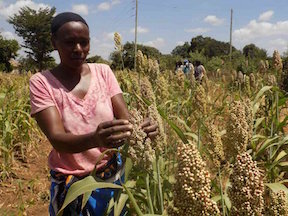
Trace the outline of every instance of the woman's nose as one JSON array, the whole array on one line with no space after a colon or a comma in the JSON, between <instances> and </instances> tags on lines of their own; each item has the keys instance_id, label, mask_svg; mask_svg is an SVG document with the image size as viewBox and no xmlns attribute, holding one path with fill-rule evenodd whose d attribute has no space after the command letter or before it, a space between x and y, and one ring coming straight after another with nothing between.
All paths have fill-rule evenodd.
<instances>
[{"instance_id":1,"label":"woman's nose","mask_svg":"<svg viewBox=\"0 0 288 216\"><path fill-rule=\"evenodd\" d=\"M74 51L81 51L82 49L81 44L80 43L76 43L74 47Z\"/></svg>"}]
</instances>

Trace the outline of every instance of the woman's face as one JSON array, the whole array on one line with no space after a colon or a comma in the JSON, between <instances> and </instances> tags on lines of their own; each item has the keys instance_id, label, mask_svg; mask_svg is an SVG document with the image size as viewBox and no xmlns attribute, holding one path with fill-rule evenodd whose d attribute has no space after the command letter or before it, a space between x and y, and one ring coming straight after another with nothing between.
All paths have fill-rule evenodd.
<instances>
[{"instance_id":1,"label":"woman's face","mask_svg":"<svg viewBox=\"0 0 288 216\"><path fill-rule=\"evenodd\" d=\"M90 43L89 30L85 23L72 21L73 22L68 22L61 26L56 33L52 37L52 43L54 47L58 52L61 60L61 64L74 68L80 67L85 61L90 49Z\"/></svg>"}]
</instances>

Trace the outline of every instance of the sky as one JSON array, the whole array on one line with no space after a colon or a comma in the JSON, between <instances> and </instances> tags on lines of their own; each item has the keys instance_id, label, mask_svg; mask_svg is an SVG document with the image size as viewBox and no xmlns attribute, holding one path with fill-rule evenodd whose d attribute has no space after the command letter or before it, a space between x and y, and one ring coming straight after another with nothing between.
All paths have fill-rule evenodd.
<instances>
[{"instance_id":1,"label":"sky","mask_svg":"<svg viewBox=\"0 0 288 216\"><path fill-rule=\"evenodd\" d=\"M232 29L232 45L237 49L242 50L244 46L253 43L258 47L266 50L269 56L272 56L274 50L278 50L281 54L288 50L288 4L287 0L138 0L138 23L137 27L138 31L137 43L154 47L158 49L162 54L169 54L177 45L181 45L197 36L210 37L219 41L230 42L230 25L231 9L233 10ZM36 10L42 7L56 7L56 13L70 11L75 12L81 15L88 23L90 30L91 45L90 56L99 55L106 59L108 59L111 52L115 51L113 37L115 31L121 34L123 44L134 41L135 35L136 0L61 0L0 0L0 32L6 39L15 39L22 43L22 39L17 36L12 25L7 22L8 17L18 13L19 9L24 6L28 6ZM56 52L52 52L54 57L59 60ZM18 55L24 55L23 49Z\"/></svg>"}]
</instances>

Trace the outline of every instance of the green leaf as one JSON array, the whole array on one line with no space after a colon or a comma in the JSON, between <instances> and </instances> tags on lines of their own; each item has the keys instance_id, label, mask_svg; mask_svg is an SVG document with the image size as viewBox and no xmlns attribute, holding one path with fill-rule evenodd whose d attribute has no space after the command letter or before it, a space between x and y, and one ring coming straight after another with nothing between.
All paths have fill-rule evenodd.
<instances>
[{"instance_id":1,"label":"green leaf","mask_svg":"<svg viewBox=\"0 0 288 216\"><path fill-rule=\"evenodd\" d=\"M272 142L280 137L276 136L275 137L268 139L263 143L258 151L257 151L255 156L257 157L263 153L269 146L273 144Z\"/></svg>"},{"instance_id":2,"label":"green leaf","mask_svg":"<svg viewBox=\"0 0 288 216\"><path fill-rule=\"evenodd\" d=\"M126 158L125 165L125 175L124 179L126 183L128 181L128 177L133 167L133 164L131 159L130 158Z\"/></svg>"},{"instance_id":3,"label":"green leaf","mask_svg":"<svg viewBox=\"0 0 288 216\"><path fill-rule=\"evenodd\" d=\"M186 132L188 133L184 133L185 135L191 137L197 142L198 140L198 135L194 134L196 133L192 133Z\"/></svg>"},{"instance_id":4,"label":"green leaf","mask_svg":"<svg viewBox=\"0 0 288 216\"><path fill-rule=\"evenodd\" d=\"M155 214L144 214L144 216L161 216L163 215Z\"/></svg>"},{"instance_id":5,"label":"green leaf","mask_svg":"<svg viewBox=\"0 0 288 216\"><path fill-rule=\"evenodd\" d=\"M91 196L92 192L93 191L89 191L85 193L84 192L83 196L81 209L83 209L88 201L90 196Z\"/></svg>"},{"instance_id":6,"label":"green leaf","mask_svg":"<svg viewBox=\"0 0 288 216\"><path fill-rule=\"evenodd\" d=\"M122 193L120 196L119 200L116 202L115 202L116 204L114 208L114 216L120 216L121 213L126 204L127 201L129 197L127 194Z\"/></svg>"},{"instance_id":7,"label":"green leaf","mask_svg":"<svg viewBox=\"0 0 288 216\"><path fill-rule=\"evenodd\" d=\"M256 130L257 128L262 122L265 118L266 117L264 117L256 119L256 121L254 125L254 129Z\"/></svg>"},{"instance_id":8,"label":"green leaf","mask_svg":"<svg viewBox=\"0 0 288 216\"><path fill-rule=\"evenodd\" d=\"M168 118L166 114L159 108L158 109L159 114L163 117L161 118L164 118L166 120L169 125L176 133L179 137L184 143L188 143L188 141L181 129L174 123L170 120Z\"/></svg>"},{"instance_id":9,"label":"green leaf","mask_svg":"<svg viewBox=\"0 0 288 216\"><path fill-rule=\"evenodd\" d=\"M260 139L264 139L268 137L258 134L252 136L252 141L254 141L254 142L259 140Z\"/></svg>"},{"instance_id":10,"label":"green leaf","mask_svg":"<svg viewBox=\"0 0 288 216\"><path fill-rule=\"evenodd\" d=\"M277 156L273 163L276 163L277 162L287 155L287 154L284 150L280 152Z\"/></svg>"},{"instance_id":11,"label":"green leaf","mask_svg":"<svg viewBox=\"0 0 288 216\"><path fill-rule=\"evenodd\" d=\"M266 183L264 184L268 187L275 193L279 192L281 190L285 192L287 194L288 194L288 190L286 186L278 182L274 183Z\"/></svg>"},{"instance_id":12,"label":"green leaf","mask_svg":"<svg viewBox=\"0 0 288 216\"><path fill-rule=\"evenodd\" d=\"M225 204L230 211L231 208L231 202L228 196L227 195L223 195L223 197Z\"/></svg>"},{"instance_id":13,"label":"green leaf","mask_svg":"<svg viewBox=\"0 0 288 216\"><path fill-rule=\"evenodd\" d=\"M91 176L89 176L72 184L70 188L69 188L65 199L63 205L57 214L58 215L63 211L65 207L79 196L87 192L90 192L96 190L96 189L107 188L122 189L122 187L118 185L112 183L98 182Z\"/></svg>"},{"instance_id":14,"label":"green leaf","mask_svg":"<svg viewBox=\"0 0 288 216\"><path fill-rule=\"evenodd\" d=\"M284 128L287 124L288 116L285 116L284 120L277 125L277 130L279 130L283 131L283 126Z\"/></svg>"},{"instance_id":15,"label":"green leaf","mask_svg":"<svg viewBox=\"0 0 288 216\"><path fill-rule=\"evenodd\" d=\"M231 208L231 202L228 196L224 194L223 196L224 202L226 206L230 211ZM221 195L217 195L211 198L211 199L216 202L220 201L221 199Z\"/></svg>"},{"instance_id":16,"label":"green leaf","mask_svg":"<svg viewBox=\"0 0 288 216\"><path fill-rule=\"evenodd\" d=\"M279 162L279 166L286 167L284 166L288 166L288 162Z\"/></svg>"},{"instance_id":17,"label":"green leaf","mask_svg":"<svg viewBox=\"0 0 288 216\"><path fill-rule=\"evenodd\" d=\"M252 109L252 114L254 117L257 112L260 106L260 102L256 102L258 103L255 103Z\"/></svg>"},{"instance_id":18,"label":"green leaf","mask_svg":"<svg viewBox=\"0 0 288 216\"><path fill-rule=\"evenodd\" d=\"M124 186L126 185L124 183L123 187L127 193L131 202L132 202L133 206L135 210L139 216L143 216L143 214L140 209L133 195L128 188L129 187Z\"/></svg>"},{"instance_id":19,"label":"green leaf","mask_svg":"<svg viewBox=\"0 0 288 216\"><path fill-rule=\"evenodd\" d=\"M178 122L179 122L184 126L187 131L191 131L191 129L186 123L186 122L178 117L176 117Z\"/></svg>"},{"instance_id":20,"label":"green leaf","mask_svg":"<svg viewBox=\"0 0 288 216\"><path fill-rule=\"evenodd\" d=\"M255 105L258 101L261 96L267 91L271 89L272 89L273 86L264 86L257 94L255 98L254 97L253 105Z\"/></svg>"},{"instance_id":21,"label":"green leaf","mask_svg":"<svg viewBox=\"0 0 288 216\"><path fill-rule=\"evenodd\" d=\"M0 99L4 99L6 95L5 93L0 93Z\"/></svg>"}]
</instances>

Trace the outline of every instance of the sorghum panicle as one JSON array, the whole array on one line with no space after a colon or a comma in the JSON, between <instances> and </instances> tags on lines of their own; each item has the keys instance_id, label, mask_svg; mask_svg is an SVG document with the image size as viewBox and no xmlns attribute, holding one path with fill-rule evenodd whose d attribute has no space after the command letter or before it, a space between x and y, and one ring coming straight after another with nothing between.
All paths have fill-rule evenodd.
<instances>
[{"instance_id":1,"label":"sorghum panicle","mask_svg":"<svg viewBox=\"0 0 288 216\"><path fill-rule=\"evenodd\" d=\"M156 122L158 125L159 134L156 136L154 140L152 140L152 147L155 151L160 153L164 148L167 144L167 140L165 130L164 132L164 127L162 119L159 113L155 104L153 106L153 104L148 107L148 116L151 120L152 122Z\"/></svg>"},{"instance_id":2,"label":"sorghum panicle","mask_svg":"<svg viewBox=\"0 0 288 216\"><path fill-rule=\"evenodd\" d=\"M174 191L174 200L173 198L174 208L168 209L169 215L177 215L202 216L219 215L219 210L215 202L210 198L211 194L210 183L210 175L206 168L206 163L202 159L194 143L184 144L179 142L177 152L178 160L178 164L175 176L176 181Z\"/></svg>"},{"instance_id":3,"label":"sorghum panicle","mask_svg":"<svg viewBox=\"0 0 288 216\"><path fill-rule=\"evenodd\" d=\"M207 142L203 145L207 146L207 149L214 166L213 165L213 169L214 167L218 170L219 166L220 168L221 162L225 159L224 155L223 146L219 130L218 129L214 124L208 124L207 127L207 134L206 132L207 138Z\"/></svg>"},{"instance_id":4,"label":"sorghum panicle","mask_svg":"<svg viewBox=\"0 0 288 216\"><path fill-rule=\"evenodd\" d=\"M250 84L251 88L255 89L256 87L256 81L254 73L252 73L249 75L250 79Z\"/></svg>"},{"instance_id":5,"label":"sorghum panicle","mask_svg":"<svg viewBox=\"0 0 288 216\"><path fill-rule=\"evenodd\" d=\"M194 93L194 97L193 106L196 112L196 118L201 118L207 114L207 96L205 92L205 90L202 85L197 85Z\"/></svg>"},{"instance_id":6,"label":"sorghum panicle","mask_svg":"<svg viewBox=\"0 0 288 216\"><path fill-rule=\"evenodd\" d=\"M157 103L156 102L156 98L154 93L153 90L152 86L149 80L146 76L142 77L141 78L140 86L141 92L141 96L148 100L153 104Z\"/></svg>"},{"instance_id":7,"label":"sorghum panicle","mask_svg":"<svg viewBox=\"0 0 288 216\"><path fill-rule=\"evenodd\" d=\"M232 157L234 157L239 154L246 151L249 140L250 135L249 135L251 127L249 124L252 124L252 122L247 122L247 116L248 109L245 105L245 104L240 101L233 101L231 105L229 114L226 126L226 133L223 139L224 150L226 159L228 160Z\"/></svg>"},{"instance_id":8,"label":"sorghum panicle","mask_svg":"<svg viewBox=\"0 0 288 216\"><path fill-rule=\"evenodd\" d=\"M278 51L276 49L273 53L273 61L272 59L273 63L273 68L277 70L278 71L282 71L283 67L283 65L281 57Z\"/></svg>"},{"instance_id":9,"label":"sorghum panicle","mask_svg":"<svg viewBox=\"0 0 288 216\"><path fill-rule=\"evenodd\" d=\"M131 110L130 111L130 118L129 120L133 127L132 133L129 142L129 146L128 153L133 162L138 166L142 167L147 170L151 170L152 168L152 163L155 158L155 152L152 148L151 140L147 136L147 135L143 130L140 125L143 121L143 117L139 111L135 109Z\"/></svg>"},{"instance_id":10,"label":"sorghum panicle","mask_svg":"<svg viewBox=\"0 0 288 216\"><path fill-rule=\"evenodd\" d=\"M250 77L249 76L245 76L245 80L244 85L245 91L249 96L251 92L250 83Z\"/></svg>"},{"instance_id":11,"label":"sorghum panicle","mask_svg":"<svg viewBox=\"0 0 288 216\"><path fill-rule=\"evenodd\" d=\"M117 51L122 51L123 47L122 46L121 39L122 41L120 34L117 32L115 32L114 35L114 41L115 47Z\"/></svg>"},{"instance_id":12,"label":"sorghum panicle","mask_svg":"<svg viewBox=\"0 0 288 216\"><path fill-rule=\"evenodd\" d=\"M263 215L264 205L263 195L264 193L264 186L260 171L257 166L256 162L253 161L251 156L246 152L243 153L237 156L236 161L233 168L233 171L230 177L231 186L228 190L228 195L231 201L232 206L231 209L231 215L234 216L244 215L251 216L258 216Z\"/></svg>"},{"instance_id":13,"label":"sorghum panicle","mask_svg":"<svg viewBox=\"0 0 288 216\"><path fill-rule=\"evenodd\" d=\"M267 70L268 69L265 61L261 60L260 60L258 69L260 73L265 73Z\"/></svg>"},{"instance_id":14,"label":"sorghum panicle","mask_svg":"<svg viewBox=\"0 0 288 216\"><path fill-rule=\"evenodd\" d=\"M265 214L267 216L287 216L288 214L288 203L287 196L284 191L280 190L279 192L275 193L271 191L269 194L270 194L270 203Z\"/></svg>"},{"instance_id":15,"label":"sorghum panicle","mask_svg":"<svg viewBox=\"0 0 288 216\"><path fill-rule=\"evenodd\" d=\"M267 85L272 86L276 86L277 84L277 80L274 74L268 74L267 79Z\"/></svg>"},{"instance_id":16,"label":"sorghum panicle","mask_svg":"<svg viewBox=\"0 0 288 216\"><path fill-rule=\"evenodd\" d=\"M140 49L139 51L138 49L136 57L136 69L138 73L140 73L144 74L146 62L143 54Z\"/></svg>"},{"instance_id":17,"label":"sorghum panicle","mask_svg":"<svg viewBox=\"0 0 288 216\"><path fill-rule=\"evenodd\" d=\"M166 102L169 98L169 86L168 82L164 76L163 75L159 75L156 84L155 94L157 99L157 101L162 102Z\"/></svg>"}]
</instances>

